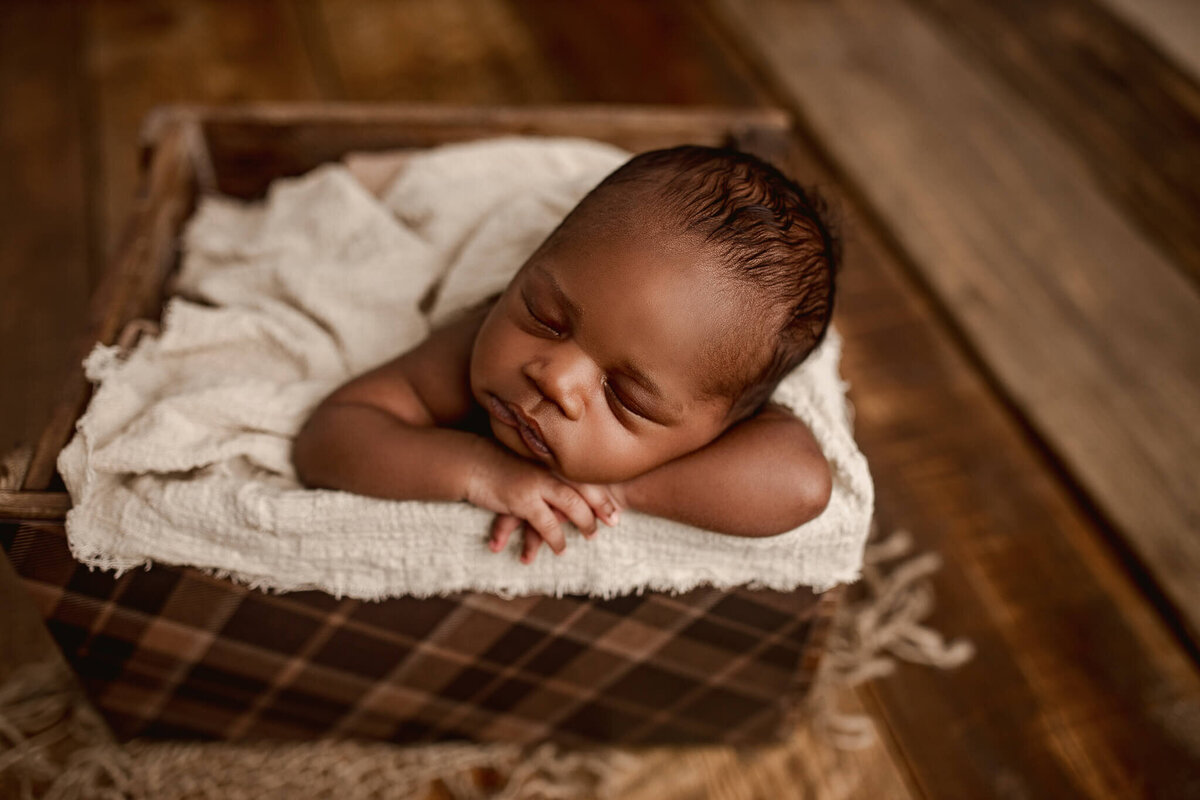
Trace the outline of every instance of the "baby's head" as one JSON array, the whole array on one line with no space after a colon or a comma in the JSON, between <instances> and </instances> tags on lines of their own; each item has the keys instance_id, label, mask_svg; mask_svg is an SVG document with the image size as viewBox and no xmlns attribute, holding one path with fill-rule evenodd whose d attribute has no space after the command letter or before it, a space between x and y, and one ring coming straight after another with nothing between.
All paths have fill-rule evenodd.
<instances>
[{"instance_id":1,"label":"baby's head","mask_svg":"<svg viewBox=\"0 0 1200 800\"><path fill-rule=\"evenodd\" d=\"M470 381L473 394L489 413L496 437L519 454L539 460L566 477L585 482L622 481L700 448L762 406L779 382L823 340L831 317L840 244L829 228L822 199L805 192L775 168L750 155L726 149L686 146L639 154L606 178L575 207L518 272L481 326L472 356Z\"/></svg>"}]
</instances>

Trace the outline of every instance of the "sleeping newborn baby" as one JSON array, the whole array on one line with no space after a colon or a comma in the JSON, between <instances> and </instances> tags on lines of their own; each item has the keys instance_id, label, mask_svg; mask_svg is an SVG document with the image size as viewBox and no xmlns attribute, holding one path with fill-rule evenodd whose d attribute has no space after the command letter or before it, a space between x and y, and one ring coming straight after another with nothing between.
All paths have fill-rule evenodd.
<instances>
[{"instance_id":1,"label":"sleeping newborn baby","mask_svg":"<svg viewBox=\"0 0 1200 800\"><path fill-rule=\"evenodd\" d=\"M501 551L515 533L523 537L521 561L532 562L543 540L557 554L565 549L564 522L571 521L586 538L596 534L597 520L614 526L626 507L732 536L767 536L790 531L820 514L829 501L832 483L829 467L809 429L787 410L768 401L777 384L821 342L830 322L840 245L825 221L824 204L770 165L746 153L697 145L638 154L607 177L574 208L514 276L504 292L437 329L415 348L339 387L317 406L295 439L291 458L303 484L390 499L464 501L494 512L489 547Z\"/></svg>"}]
</instances>

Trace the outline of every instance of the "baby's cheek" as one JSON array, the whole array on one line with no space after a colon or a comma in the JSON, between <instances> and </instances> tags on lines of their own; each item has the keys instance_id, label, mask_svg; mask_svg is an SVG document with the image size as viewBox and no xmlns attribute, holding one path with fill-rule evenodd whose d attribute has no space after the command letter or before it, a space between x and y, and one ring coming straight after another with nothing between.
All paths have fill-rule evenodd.
<instances>
[{"instance_id":1,"label":"baby's cheek","mask_svg":"<svg viewBox=\"0 0 1200 800\"><path fill-rule=\"evenodd\" d=\"M653 453L646 448L645 443L625 432L604 431L598 435L590 436L584 441L580 441L561 459L564 476L581 482L596 483L612 483L627 480L656 466Z\"/></svg>"},{"instance_id":2,"label":"baby's cheek","mask_svg":"<svg viewBox=\"0 0 1200 800\"><path fill-rule=\"evenodd\" d=\"M473 344L470 365L471 376L474 381L477 375L483 378L494 377L497 372L514 367L514 361L519 358L521 336L498 311L493 310L482 324Z\"/></svg>"}]
</instances>

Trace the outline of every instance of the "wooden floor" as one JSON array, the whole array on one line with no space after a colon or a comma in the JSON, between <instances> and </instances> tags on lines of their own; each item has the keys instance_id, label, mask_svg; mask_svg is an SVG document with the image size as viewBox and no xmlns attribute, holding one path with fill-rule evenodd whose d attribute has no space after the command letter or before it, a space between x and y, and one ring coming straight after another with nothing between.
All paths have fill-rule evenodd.
<instances>
[{"instance_id":1,"label":"wooden floor","mask_svg":"<svg viewBox=\"0 0 1200 800\"><path fill-rule=\"evenodd\" d=\"M0 4L0 376L0 452L38 429L76 347L88 301L135 194L137 126L154 104L179 101L225 104L260 100L485 103L598 102L783 106L803 131L798 177L840 199L848 248L835 321L846 338L843 372L856 410L856 435L875 476L881 525L910 529L920 548L942 553L933 626L975 643L976 659L952 673L909 664L843 699L873 715L883 739L877 747L852 755L773 756L771 781L741 779L736 755L693 757L697 796L947 798L1200 797L1200 62L1200 18L1190 0L758 0L557 2L508 0L82 3L25 0Z\"/></svg>"}]
</instances>

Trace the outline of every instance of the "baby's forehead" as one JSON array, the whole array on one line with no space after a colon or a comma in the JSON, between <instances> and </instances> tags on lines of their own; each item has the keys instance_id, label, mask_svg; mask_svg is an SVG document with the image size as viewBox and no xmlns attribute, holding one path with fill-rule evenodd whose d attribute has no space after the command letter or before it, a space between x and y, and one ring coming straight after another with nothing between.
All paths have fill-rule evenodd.
<instances>
[{"instance_id":1,"label":"baby's forehead","mask_svg":"<svg viewBox=\"0 0 1200 800\"><path fill-rule=\"evenodd\" d=\"M689 231L678 221L653 202L646 200L640 205L625 203L599 203L583 206L569 218L566 224L552 235L546 244L560 251L595 250L599 248L617 254L647 258L672 257L675 268L695 272L710 270L717 265L720 253L718 249L705 243L699 235Z\"/></svg>"},{"instance_id":2,"label":"baby's forehead","mask_svg":"<svg viewBox=\"0 0 1200 800\"><path fill-rule=\"evenodd\" d=\"M628 181L610 185L601 185L580 201L568 216L568 225L593 233L602 232L610 227L625 230L652 228L666 229L671 227L670 218L679 216L673 211L673 205L659 184L642 181ZM677 219L675 227L679 227Z\"/></svg>"}]
</instances>

